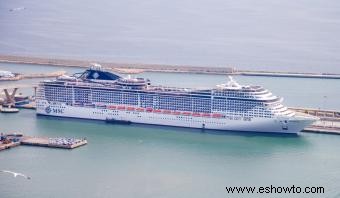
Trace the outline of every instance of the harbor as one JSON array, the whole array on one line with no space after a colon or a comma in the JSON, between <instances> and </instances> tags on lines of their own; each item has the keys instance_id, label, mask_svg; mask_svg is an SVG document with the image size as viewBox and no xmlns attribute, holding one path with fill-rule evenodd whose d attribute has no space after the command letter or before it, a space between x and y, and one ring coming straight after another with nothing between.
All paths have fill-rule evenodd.
<instances>
[{"instance_id":1,"label":"harbor","mask_svg":"<svg viewBox=\"0 0 340 198\"><path fill-rule=\"evenodd\" d=\"M331 0L297 1L230 1L213 0L209 1L129 1L123 0L107 1L18 1L2 1L0 10L0 132L13 136L12 141L4 138L0 153L0 198L44 198L48 197L77 198L109 198L113 197L134 198L219 198L226 197L319 198L340 198L340 158L338 149L340 144L339 126L340 98L340 1ZM107 73L85 72L94 63L100 64ZM69 147L79 144L78 140L88 143L73 149L48 147L58 145ZM26 144L19 142L21 134ZM231 84L229 76L234 80Z\"/></svg>"},{"instance_id":2,"label":"harbor","mask_svg":"<svg viewBox=\"0 0 340 198\"><path fill-rule=\"evenodd\" d=\"M87 144L87 142L86 138L79 139L75 138L64 138L66 137L51 138L43 137L27 136L20 133L9 133L7 134L1 133L0 138L0 151L8 149L19 146L20 145L35 146L44 147L54 148L69 149L73 149Z\"/></svg>"},{"instance_id":3,"label":"harbor","mask_svg":"<svg viewBox=\"0 0 340 198\"><path fill-rule=\"evenodd\" d=\"M304 108L291 108L292 110L314 116L318 117L320 119L304 129L303 132L321 133L328 134L340 135L340 113L339 111L325 110L318 109Z\"/></svg>"}]
</instances>

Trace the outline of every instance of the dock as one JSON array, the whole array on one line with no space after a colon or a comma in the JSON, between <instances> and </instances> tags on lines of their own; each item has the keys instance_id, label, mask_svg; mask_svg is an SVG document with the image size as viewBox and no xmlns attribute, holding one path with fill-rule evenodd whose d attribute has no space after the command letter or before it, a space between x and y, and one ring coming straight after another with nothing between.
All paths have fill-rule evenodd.
<instances>
[{"instance_id":1,"label":"dock","mask_svg":"<svg viewBox=\"0 0 340 198\"><path fill-rule=\"evenodd\" d=\"M291 110L302 113L318 117L320 120L314 123L303 130L303 132L319 133L323 133L340 135L340 111L330 110L326 110L307 108L296 108L290 107Z\"/></svg>"},{"instance_id":2,"label":"dock","mask_svg":"<svg viewBox=\"0 0 340 198\"><path fill-rule=\"evenodd\" d=\"M64 138L55 138L37 137L25 137L21 140L21 144L24 145L36 146L45 147L57 148L70 149L76 148L87 144L87 140L85 139Z\"/></svg>"},{"instance_id":3,"label":"dock","mask_svg":"<svg viewBox=\"0 0 340 198\"><path fill-rule=\"evenodd\" d=\"M1 134L0 141L0 151L11 148L21 145L35 146L44 147L54 148L69 149L73 149L87 144L87 140L84 138L80 139L76 138L68 138L62 137L56 138L40 137L26 136L20 133L13 133L9 134Z\"/></svg>"}]
</instances>

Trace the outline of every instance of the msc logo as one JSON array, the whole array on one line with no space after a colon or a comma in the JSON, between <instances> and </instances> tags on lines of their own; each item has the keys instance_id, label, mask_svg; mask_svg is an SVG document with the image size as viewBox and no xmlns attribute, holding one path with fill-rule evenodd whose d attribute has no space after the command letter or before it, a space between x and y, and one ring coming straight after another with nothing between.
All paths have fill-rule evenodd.
<instances>
[{"instance_id":1,"label":"msc logo","mask_svg":"<svg viewBox=\"0 0 340 198\"><path fill-rule=\"evenodd\" d=\"M50 107L51 106L49 106L45 108L45 112L48 114L52 111Z\"/></svg>"},{"instance_id":2,"label":"msc logo","mask_svg":"<svg viewBox=\"0 0 340 198\"><path fill-rule=\"evenodd\" d=\"M52 113L59 114L63 114L64 113L63 109L56 108L52 108L49 106L45 108L45 112L48 114Z\"/></svg>"}]
</instances>

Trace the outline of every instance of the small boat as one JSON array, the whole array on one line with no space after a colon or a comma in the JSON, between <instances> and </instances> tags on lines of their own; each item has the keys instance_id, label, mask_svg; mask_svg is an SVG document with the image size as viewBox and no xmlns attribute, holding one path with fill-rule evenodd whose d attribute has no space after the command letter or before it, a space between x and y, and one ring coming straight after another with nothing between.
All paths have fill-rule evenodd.
<instances>
[{"instance_id":1,"label":"small boat","mask_svg":"<svg viewBox=\"0 0 340 198\"><path fill-rule=\"evenodd\" d=\"M132 123L132 122L128 120L124 120L112 119L107 118L106 121L106 123L119 124L123 124L128 125Z\"/></svg>"},{"instance_id":2,"label":"small boat","mask_svg":"<svg viewBox=\"0 0 340 198\"><path fill-rule=\"evenodd\" d=\"M19 111L19 109L15 108L6 108L8 107L4 108L5 107L1 108L0 112L1 110L1 113L18 113Z\"/></svg>"}]
</instances>

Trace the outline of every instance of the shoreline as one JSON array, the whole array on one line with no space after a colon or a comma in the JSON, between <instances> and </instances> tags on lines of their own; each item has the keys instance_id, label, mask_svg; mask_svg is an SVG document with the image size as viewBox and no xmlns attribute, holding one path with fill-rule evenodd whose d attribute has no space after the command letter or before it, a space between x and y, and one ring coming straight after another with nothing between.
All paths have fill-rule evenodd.
<instances>
[{"instance_id":1,"label":"shoreline","mask_svg":"<svg viewBox=\"0 0 340 198\"><path fill-rule=\"evenodd\" d=\"M76 67L85 68L95 62L100 64L105 67L112 69L119 73L130 73L153 72L176 73L208 74L219 75L232 75L251 76L274 77L308 78L331 79L340 79L340 74L324 73L316 73L288 72L261 71L239 70L233 67L209 67L182 65L151 64L125 63L105 62L101 61L79 60L66 59L56 58L50 58L34 57L11 55L0 55L0 63L10 63L25 64L48 65L53 66L72 67Z\"/></svg>"}]
</instances>

